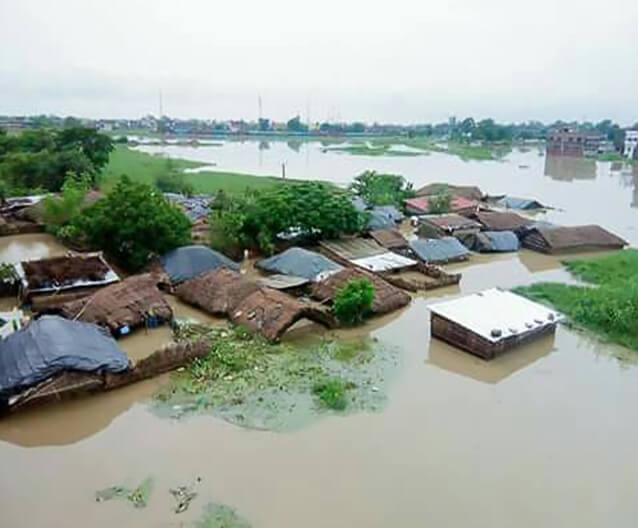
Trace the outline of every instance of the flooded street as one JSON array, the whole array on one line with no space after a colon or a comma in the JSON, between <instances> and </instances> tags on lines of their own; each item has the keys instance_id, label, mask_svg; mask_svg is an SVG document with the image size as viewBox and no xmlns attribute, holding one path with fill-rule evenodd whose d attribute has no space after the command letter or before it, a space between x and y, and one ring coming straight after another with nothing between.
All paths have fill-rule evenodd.
<instances>
[{"instance_id":1,"label":"flooded street","mask_svg":"<svg viewBox=\"0 0 638 528\"><path fill-rule=\"evenodd\" d=\"M460 285L417 295L405 310L371 321L362 329L343 334L364 333L400 350L400 369L388 386L387 403L381 410L340 416L329 414L298 431L281 433L243 429L206 413L173 421L150 412L148 401L168 379L164 376L114 391L19 414L0 420L1 527L178 527L198 519L206 502L231 505L256 528L399 527L634 527L638 518L638 459L635 455L638 426L634 401L638 400L638 355L561 324L556 333L487 363L430 337L428 303L496 286L506 288L541 281L574 282L556 258L524 250L519 253L496 256L473 256L469 262L445 267L464 274ZM320 153L317 145L302 145L298 154L284 143L259 152L255 143L193 149L219 163L218 169L253 170L256 156L262 156L264 173L277 165L275 153L287 148L290 177L321 178L330 175L341 184L366 168L402 173L417 186L430 181L477 184L485 191L532 197L565 210L548 212L549 219L566 223L597 222L638 244L637 174L611 171L611 164L594 164L594 168L552 167L535 151L511 154L504 162L467 162L439 154L414 158L377 159ZM32 258L64 252L49 236L29 235L18 240L0 239L1 260ZM95 502L94 491L116 484L134 486L151 475L155 486L146 509L135 509L125 501ZM171 339L167 327L133 334L119 342L132 358L141 358ZM195 481L203 479L190 509L176 516L168 489ZM177 317L220 323L170 297ZM302 339L305 332L301 327L286 339ZM188 147L162 147L175 155Z\"/></svg>"}]
</instances>

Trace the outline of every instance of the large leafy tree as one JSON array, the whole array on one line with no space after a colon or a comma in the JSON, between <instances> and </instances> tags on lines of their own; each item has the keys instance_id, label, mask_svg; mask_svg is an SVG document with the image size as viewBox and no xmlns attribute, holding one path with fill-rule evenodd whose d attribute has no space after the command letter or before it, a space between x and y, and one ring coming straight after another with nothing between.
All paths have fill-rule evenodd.
<instances>
[{"instance_id":1,"label":"large leafy tree","mask_svg":"<svg viewBox=\"0 0 638 528\"><path fill-rule=\"evenodd\" d=\"M73 231L80 234L90 246L102 249L117 260L120 264L132 270L138 270L146 264L152 256L161 254L182 245L189 243L191 223L180 209L168 202L159 191L146 184L132 182L124 175L114 189L108 196L82 211L71 223Z\"/></svg>"},{"instance_id":2,"label":"large leafy tree","mask_svg":"<svg viewBox=\"0 0 638 528\"><path fill-rule=\"evenodd\" d=\"M394 205L401 208L405 199L414 195L412 188L412 184L407 182L401 175L378 173L374 171L366 171L356 177L350 187L353 192L362 198L370 205Z\"/></svg>"}]
</instances>

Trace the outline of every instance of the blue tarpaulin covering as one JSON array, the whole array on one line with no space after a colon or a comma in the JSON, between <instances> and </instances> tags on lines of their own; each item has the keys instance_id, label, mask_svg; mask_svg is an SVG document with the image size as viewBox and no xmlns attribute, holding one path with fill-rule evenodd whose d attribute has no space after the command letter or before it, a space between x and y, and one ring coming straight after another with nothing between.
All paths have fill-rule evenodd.
<instances>
[{"instance_id":1,"label":"blue tarpaulin covering","mask_svg":"<svg viewBox=\"0 0 638 528\"><path fill-rule=\"evenodd\" d=\"M507 208L509 209L524 210L541 209L546 207L536 200L530 199L521 198L517 197L505 196L497 201L497 204L501 207Z\"/></svg>"},{"instance_id":2,"label":"blue tarpaulin covering","mask_svg":"<svg viewBox=\"0 0 638 528\"><path fill-rule=\"evenodd\" d=\"M224 267L237 271L239 270L239 265L224 255L205 246L201 245L191 245L178 248L167 253L160 258L160 262L172 282L181 282L192 278L208 270Z\"/></svg>"},{"instance_id":3,"label":"blue tarpaulin covering","mask_svg":"<svg viewBox=\"0 0 638 528\"><path fill-rule=\"evenodd\" d=\"M459 260L463 260L469 256L469 251L460 241L453 237L445 237L437 239L419 239L410 241L410 246L417 256L426 262L433 263L444 263Z\"/></svg>"},{"instance_id":4,"label":"blue tarpaulin covering","mask_svg":"<svg viewBox=\"0 0 638 528\"><path fill-rule=\"evenodd\" d=\"M462 238L463 244L470 249L479 252L507 252L518 251L520 245L519 240L515 233L511 231L485 231L466 235Z\"/></svg>"},{"instance_id":5,"label":"blue tarpaulin covering","mask_svg":"<svg viewBox=\"0 0 638 528\"><path fill-rule=\"evenodd\" d=\"M281 253L257 262L256 267L269 272L315 280L319 274L341 270L343 267L321 254L298 247L293 247Z\"/></svg>"},{"instance_id":6,"label":"blue tarpaulin covering","mask_svg":"<svg viewBox=\"0 0 638 528\"><path fill-rule=\"evenodd\" d=\"M57 316L43 316L0 341L0 394L8 396L64 370L121 372L128 367L128 359L125 353L119 348L114 339L96 325L77 321L73 321Z\"/></svg>"},{"instance_id":7,"label":"blue tarpaulin covering","mask_svg":"<svg viewBox=\"0 0 638 528\"><path fill-rule=\"evenodd\" d=\"M376 206L367 212L371 215L367 225L368 230L373 230L390 229L395 227L397 222L403 221L404 216L395 206Z\"/></svg>"}]
</instances>

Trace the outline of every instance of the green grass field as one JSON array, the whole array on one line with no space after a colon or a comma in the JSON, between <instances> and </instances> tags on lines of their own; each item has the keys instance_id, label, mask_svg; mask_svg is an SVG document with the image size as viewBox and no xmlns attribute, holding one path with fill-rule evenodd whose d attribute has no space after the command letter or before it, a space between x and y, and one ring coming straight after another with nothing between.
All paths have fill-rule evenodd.
<instances>
[{"instance_id":1,"label":"green grass field","mask_svg":"<svg viewBox=\"0 0 638 528\"><path fill-rule=\"evenodd\" d=\"M156 177L167 170L167 159L161 156L149 154L131 149L119 144L112 153L109 162L102 172L100 187L107 192L113 187L121 175L128 175L132 180L149 184L154 184ZM229 194L239 194L248 189L264 190L285 182L290 183L296 181L274 177L264 177L240 173L217 171L202 171L204 172L186 174L186 180L193 185L197 193L210 194L222 189ZM172 167L180 170L204 166L207 164L188 160L172 159Z\"/></svg>"},{"instance_id":2,"label":"green grass field","mask_svg":"<svg viewBox=\"0 0 638 528\"><path fill-rule=\"evenodd\" d=\"M633 349L638 350L638 271L638 250L625 250L614 254L592 259L569 261L564 263L568 270L576 276L593 285L589 286L577 286L558 283L540 283L525 287L517 288L515 291L533 299L550 304L570 317L572 321L612 341Z\"/></svg>"}]
</instances>

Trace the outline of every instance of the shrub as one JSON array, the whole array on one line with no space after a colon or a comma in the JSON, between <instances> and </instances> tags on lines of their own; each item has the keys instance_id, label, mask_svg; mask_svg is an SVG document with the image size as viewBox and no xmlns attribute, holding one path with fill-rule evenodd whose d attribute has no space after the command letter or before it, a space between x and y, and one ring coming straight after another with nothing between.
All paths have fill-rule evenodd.
<instances>
[{"instance_id":1,"label":"shrub","mask_svg":"<svg viewBox=\"0 0 638 528\"><path fill-rule=\"evenodd\" d=\"M450 192L447 189L436 194L432 195L428 197L428 213L437 214L447 213L451 211L451 201L452 197Z\"/></svg>"},{"instance_id":2,"label":"shrub","mask_svg":"<svg viewBox=\"0 0 638 528\"><path fill-rule=\"evenodd\" d=\"M47 195L43 200L43 206L44 210L43 219L49 229L56 233L59 228L69 223L79 212L82 206L85 194L89 187L89 179L85 177L78 177L72 173L68 173L62 188L60 196Z\"/></svg>"},{"instance_id":3,"label":"shrub","mask_svg":"<svg viewBox=\"0 0 638 528\"><path fill-rule=\"evenodd\" d=\"M402 208L404 200L413 196L412 184L407 182L401 175L378 173L374 171L366 171L356 177L350 187L350 189L365 200L369 205L394 205Z\"/></svg>"},{"instance_id":4,"label":"shrub","mask_svg":"<svg viewBox=\"0 0 638 528\"><path fill-rule=\"evenodd\" d=\"M167 159L165 169L155 178L155 185L160 191L174 193L183 194L187 196L193 195L195 191L193 185L187 181L185 175L181 172L175 169L172 160Z\"/></svg>"},{"instance_id":5,"label":"shrub","mask_svg":"<svg viewBox=\"0 0 638 528\"><path fill-rule=\"evenodd\" d=\"M368 279L363 278L361 279L351 279L336 292L333 302L333 310L336 317L341 323L348 324L357 324L362 322L369 315L374 298L375 291L374 287Z\"/></svg>"},{"instance_id":6,"label":"shrub","mask_svg":"<svg viewBox=\"0 0 638 528\"><path fill-rule=\"evenodd\" d=\"M314 383L312 390L313 394L317 397L321 406L335 410L344 410L347 406L348 402L347 395L347 391L355 386L352 383L338 378L327 378Z\"/></svg>"},{"instance_id":7,"label":"shrub","mask_svg":"<svg viewBox=\"0 0 638 528\"><path fill-rule=\"evenodd\" d=\"M125 176L120 179L112 192L105 198L86 208L70 223L91 246L102 249L111 255L122 265L132 270L138 270L146 264L152 256L160 254L182 245L189 243L191 223L178 207L170 203L158 192L146 184L132 182Z\"/></svg>"}]
</instances>

